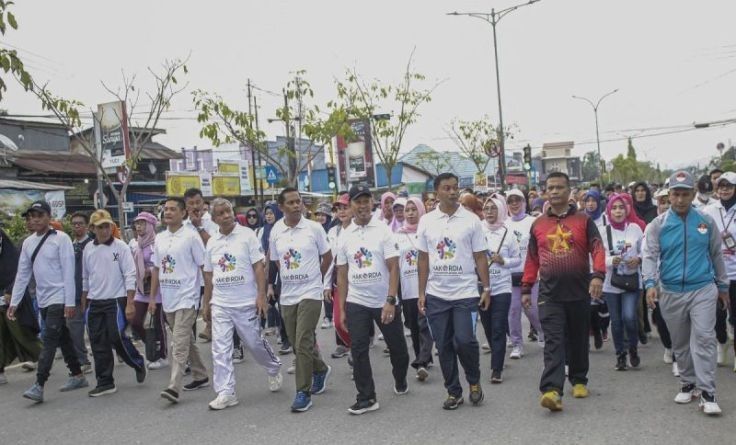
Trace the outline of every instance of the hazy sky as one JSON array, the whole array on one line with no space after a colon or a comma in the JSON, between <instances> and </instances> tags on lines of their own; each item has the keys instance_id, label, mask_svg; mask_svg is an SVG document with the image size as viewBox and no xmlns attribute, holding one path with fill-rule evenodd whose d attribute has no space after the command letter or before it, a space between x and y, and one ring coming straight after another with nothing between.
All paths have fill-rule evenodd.
<instances>
[{"instance_id":1,"label":"hazy sky","mask_svg":"<svg viewBox=\"0 0 736 445\"><path fill-rule=\"evenodd\" d=\"M188 78L190 90L200 88L221 94L236 107L247 108L245 86L247 77L264 90L279 92L294 70L305 69L320 103L334 98L333 78L342 76L346 67L354 67L367 78L397 81L412 49L416 46L415 67L432 82L444 80L405 139L404 152L423 142L439 150L454 149L444 130L452 118L476 119L486 114L497 120L497 112L491 26L475 18L445 16L448 11L488 11L517 4L512 0L483 1L375 0L362 2L329 0L181 1L18 0L14 9L21 28L8 34L0 44L17 45L32 72L59 94L95 104L111 100L100 84L120 85L120 70L138 74L140 88L146 88L146 66L158 66L163 59L191 55ZM577 154L596 148L593 112L589 104L570 98L573 94L593 99L618 87L620 91L604 101L599 112L602 141L603 156L608 159L626 150L625 138L686 128L693 123L736 118L736 40L733 22L736 12L736 2L725 0L608 0L546 0L510 13L498 25L500 69L505 124L517 124L518 136L506 146L514 150L528 143L537 148L545 142L575 140ZM736 139L736 125L636 139L640 157L671 166L716 155L715 144ZM211 145L200 138L189 92L177 98L164 125L169 134L158 139L172 148ZM13 85L0 107L15 113L41 114L36 98ZM282 99L259 90L262 122L270 136L281 135L284 126L265 122Z\"/></svg>"}]
</instances>

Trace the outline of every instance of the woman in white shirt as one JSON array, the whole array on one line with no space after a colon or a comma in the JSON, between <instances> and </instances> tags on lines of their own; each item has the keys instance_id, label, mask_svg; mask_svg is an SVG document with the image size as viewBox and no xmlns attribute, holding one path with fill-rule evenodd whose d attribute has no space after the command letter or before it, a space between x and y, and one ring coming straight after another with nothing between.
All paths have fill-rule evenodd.
<instances>
[{"instance_id":1,"label":"woman in white shirt","mask_svg":"<svg viewBox=\"0 0 736 445\"><path fill-rule=\"evenodd\" d=\"M416 371L416 378L421 382L425 382L429 375L427 370L433 361L432 352L433 342L425 316L420 313L418 307L418 248L417 229L419 220L425 213L425 209L420 199L412 198L405 199L404 210L404 224L394 236L399 252L400 284L400 294L405 322L411 333L412 344L416 359L410 364ZM403 199L399 198L396 202ZM396 215L396 206L394 210Z\"/></svg>"},{"instance_id":2,"label":"woman in white shirt","mask_svg":"<svg viewBox=\"0 0 736 445\"><path fill-rule=\"evenodd\" d=\"M501 383L505 356L506 335L508 328L508 320L512 289L511 270L520 264L521 260L519 246L512 232L505 226L504 222L508 215L505 200L501 197L494 195L486 200L483 207L484 220L483 225L484 234L488 247L489 278L491 290L490 307L486 310L481 309L479 313L486 337L491 347L491 383Z\"/></svg>"},{"instance_id":3,"label":"woman in white shirt","mask_svg":"<svg viewBox=\"0 0 736 445\"><path fill-rule=\"evenodd\" d=\"M641 263L641 245L643 233L639 225L627 222L629 213L633 211L626 203L622 195L613 195L609 200L606 211L609 226L600 228L606 254L606 276L603 287L603 295L610 312L613 339L617 357L616 369L622 371L627 369L627 352L632 367L638 367L640 360L637 349L638 335L638 324L637 305L639 301L639 290L626 290L612 285L611 281L614 271L620 275L631 275L636 274Z\"/></svg>"},{"instance_id":4,"label":"woman in white shirt","mask_svg":"<svg viewBox=\"0 0 736 445\"><path fill-rule=\"evenodd\" d=\"M337 255L337 248L339 237L352 222L352 213L349 200L349 194L343 193L334 204L337 219L341 222L329 229L327 236L331 249L334 260L324 277L324 287L325 298L332 301L333 318L334 322L336 342L337 346L335 351L331 354L332 358L339 358L344 357L350 353L350 337L346 327L341 324L339 315L340 313L340 303L337 293L335 267L335 263Z\"/></svg>"}]
</instances>

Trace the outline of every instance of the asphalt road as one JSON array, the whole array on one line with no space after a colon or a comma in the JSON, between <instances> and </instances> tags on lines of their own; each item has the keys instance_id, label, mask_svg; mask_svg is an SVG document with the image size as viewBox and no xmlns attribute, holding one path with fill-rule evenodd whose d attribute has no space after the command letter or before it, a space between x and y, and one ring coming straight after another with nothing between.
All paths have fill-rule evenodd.
<instances>
[{"instance_id":1,"label":"asphalt road","mask_svg":"<svg viewBox=\"0 0 736 445\"><path fill-rule=\"evenodd\" d=\"M507 360L503 385L488 384L490 355L482 355L483 385L486 395L484 405L474 408L467 403L452 413L440 409L445 396L439 368L433 367L429 381L420 385L410 373L410 393L401 397L393 394L389 360L382 355L382 341L371 352L380 410L360 416L351 416L345 409L354 402L355 391L345 359L326 359L334 368L326 393L313 397L314 406L308 413L292 414L289 409L294 393L294 377L285 373L294 355L283 356L285 383L280 393L269 393L265 373L248 357L244 363L236 366L240 405L218 412L208 410L207 403L215 397L211 388L184 393L178 405L171 405L158 396L169 380L169 369L150 372L145 384L136 384L133 371L121 364L115 368L118 393L91 400L84 390L61 394L57 389L67 379L63 361L56 361L46 391L44 404L35 405L20 397L35 377L14 367L6 372L10 384L0 386L0 444L100 444L134 444L138 443L179 444L211 443L224 444L301 444L324 443L378 444L491 443L597 444L646 443L691 444L734 443L736 439L736 373L732 372L733 354L729 359L729 366L718 368L718 396L724 414L719 418L707 418L698 411L696 402L683 406L672 402L680 384L662 361L662 347L655 337L641 349L642 364L639 370L613 371L615 360L611 342L605 343L603 350L591 352L590 397L585 399L564 398L564 412L552 414L538 405L538 381L542 366L542 351L536 343L527 345L527 354L522 360ZM328 354L334 347L333 329L319 331L319 341ZM210 344L199 343L206 362L210 363Z\"/></svg>"}]
</instances>

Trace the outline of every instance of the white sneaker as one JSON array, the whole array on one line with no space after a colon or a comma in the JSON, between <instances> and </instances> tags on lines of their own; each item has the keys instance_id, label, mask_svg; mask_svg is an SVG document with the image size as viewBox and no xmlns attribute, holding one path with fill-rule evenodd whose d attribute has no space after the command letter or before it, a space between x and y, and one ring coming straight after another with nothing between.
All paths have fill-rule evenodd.
<instances>
[{"instance_id":1,"label":"white sneaker","mask_svg":"<svg viewBox=\"0 0 736 445\"><path fill-rule=\"evenodd\" d=\"M379 334L378 336L378 340L383 341L384 341L384 337L383 334Z\"/></svg>"},{"instance_id":2,"label":"white sneaker","mask_svg":"<svg viewBox=\"0 0 736 445\"><path fill-rule=\"evenodd\" d=\"M717 343L717 363L719 366L724 364L725 362L726 349L723 344Z\"/></svg>"},{"instance_id":3,"label":"white sneaker","mask_svg":"<svg viewBox=\"0 0 736 445\"><path fill-rule=\"evenodd\" d=\"M676 362L673 362L672 367L672 373L674 377L680 377L680 375L678 366Z\"/></svg>"},{"instance_id":4,"label":"white sneaker","mask_svg":"<svg viewBox=\"0 0 736 445\"><path fill-rule=\"evenodd\" d=\"M276 392L280 390L282 386L283 381L283 377L280 371L277 375L273 376L268 375L268 382L269 390L272 392Z\"/></svg>"},{"instance_id":5,"label":"white sneaker","mask_svg":"<svg viewBox=\"0 0 736 445\"><path fill-rule=\"evenodd\" d=\"M149 362L147 366L149 370L158 370L166 367L170 364L169 363L167 359L160 359L158 360L153 362Z\"/></svg>"},{"instance_id":6,"label":"white sneaker","mask_svg":"<svg viewBox=\"0 0 736 445\"><path fill-rule=\"evenodd\" d=\"M518 359L522 358L523 354L523 350L521 346L514 346L509 356L509 358L514 359Z\"/></svg>"},{"instance_id":7,"label":"white sneaker","mask_svg":"<svg viewBox=\"0 0 736 445\"><path fill-rule=\"evenodd\" d=\"M481 347L481 348L484 352L485 353L489 353L491 352L491 348L489 344L487 343L483 343Z\"/></svg>"},{"instance_id":8,"label":"white sneaker","mask_svg":"<svg viewBox=\"0 0 736 445\"><path fill-rule=\"evenodd\" d=\"M565 365L565 376L567 377L569 374L569 366L567 365Z\"/></svg>"},{"instance_id":9,"label":"white sneaker","mask_svg":"<svg viewBox=\"0 0 736 445\"><path fill-rule=\"evenodd\" d=\"M663 360L665 364L672 364L673 362L673 354L672 349L666 348L664 350Z\"/></svg>"},{"instance_id":10,"label":"white sneaker","mask_svg":"<svg viewBox=\"0 0 736 445\"><path fill-rule=\"evenodd\" d=\"M332 321L326 317L322 319L324 320L323 321L321 325L321 329L328 329L332 327L333 325Z\"/></svg>"},{"instance_id":11,"label":"white sneaker","mask_svg":"<svg viewBox=\"0 0 736 445\"><path fill-rule=\"evenodd\" d=\"M234 406L239 403L236 396L234 395L223 394L219 394L214 400L209 403L209 408L213 410L222 410L228 407Z\"/></svg>"},{"instance_id":12,"label":"white sneaker","mask_svg":"<svg viewBox=\"0 0 736 445\"><path fill-rule=\"evenodd\" d=\"M699 403L699 407L706 415L715 416L721 415L722 411L718 404L714 395L709 395L704 392L701 396Z\"/></svg>"},{"instance_id":13,"label":"white sneaker","mask_svg":"<svg viewBox=\"0 0 736 445\"><path fill-rule=\"evenodd\" d=\"M680 391L674 399L675 403L681 404L685 404L689 403L696 397L698 392L694 384L690 384L682 387Z\"/></svg>"}]
</instances>

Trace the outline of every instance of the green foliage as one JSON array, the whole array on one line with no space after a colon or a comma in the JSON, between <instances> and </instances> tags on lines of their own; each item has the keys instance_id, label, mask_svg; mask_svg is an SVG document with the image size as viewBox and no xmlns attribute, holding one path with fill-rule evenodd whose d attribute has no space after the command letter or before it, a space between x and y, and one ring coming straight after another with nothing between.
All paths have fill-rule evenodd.
<instances>
[{"instance_id":1,"label":"green foliage","mask_svg":"<svg viewBox=\"0 0 736 445\"><path fill-rule=\"evenodd\" d=\"M26 227L26 223L24 218L20 216L20 213L16 213L14 216L4 221L2 225L3 229L16 246L17 246L20 240L27 234Z\"/></svg>"},{"instance_id":2,"label":"green foliage","mask_svg":"<svg viewBox=\"0 0 736 445\"><path fill-rule=\"evenodd\" d=\"M491 158L490 155L495 150L498 145L498 133L496 128L488 116L484 116L483 118L475 121L471 121L455 120L451 122L449 134L461 152L474 163L477 173L484 173Z\"/></svg>"},{"instance_id":3,"label":"green foliage","mask_svg":"<svg viewBox=\"0 0 736 445\"><path fill-rule=\"evenodd\" d=\"M655 166L650 162L638 161L635 148L630 137L627 144L627 156L619 155L611 161L613 167L609 176L610 180L623 184L624 186L633 181L647 181L651 183L663 183L669 173L661 171L659 165Z\"/></svg>"},{"instance_id":4,"label":"green foliage","mask_svg":"<svg viewBox=\"0 0 736 445\"><path fill-rule=\"evenodd\" d=\"M418 166L422 168L435 176L452 168L451 161L449 154L431 150L429 151L421 152L416 155Z\"/></svg>"},{"instance_id":5,"label":"green foliage","mask_svg":"<svg viewBox=\"0 0 736 445\"><path fill-rule=\"evenodd\" d=\"M9 73L13 76L16 77L25 90L30 90L33 85L32 77L26 70L22 61L15 50L0 48L0 67L5 75ZM9 9L14 5L13 1L0 0L0 35L4 36L9 27L15 31L18 27L17 21L14 15ZM0 75L0 100L2 100L4 91L7 91L7 85L4 78Z\"/></svg>"},{"instance_id":6,"label":"green foliage","mask_svg":"<svg viewBox=\"0 0 736 445\"><path fill-rule=\"evenodd\" d=\"M416 83L422 83L426 80L425 76L414 71L411 66L412 57L410 57L401 81L395 85L382 82L378 80L366 81L353 69L346 72L345 79L336 83L338 99L350 118L370 119L372 140L376 154L387 172L392 171L397 162L403 139L407 130L420 116L418 111L421 106L431 101L431 95L438 84L428 88L415 86ZM374 119L377 113L390 113L391 119ZM392 187L390 173L388 177L388 189Z\"/></svg>"},{"instance_id":7,"label":"green foliage","mask_svg":"<svg viewBox=\"0 0 736 445\"><path fill-rule=\"evenodd\" d=\"M590 151L584 154L582 162L582 176L584 182L590 182L598 180L599 169L601 168L597 151Z\"/></svg>"}]
</instances>

